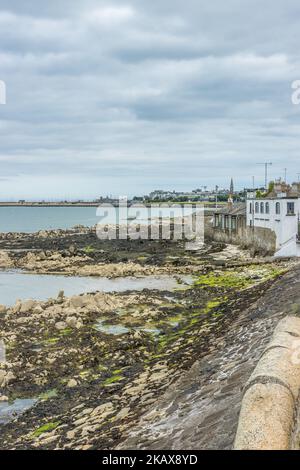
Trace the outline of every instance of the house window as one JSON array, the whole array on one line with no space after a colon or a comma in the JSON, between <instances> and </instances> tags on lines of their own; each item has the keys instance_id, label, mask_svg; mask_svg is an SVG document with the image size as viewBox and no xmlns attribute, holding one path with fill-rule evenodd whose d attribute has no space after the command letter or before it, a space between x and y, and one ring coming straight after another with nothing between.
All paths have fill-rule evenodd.
<instances>
[{"instance_id":1,"label":"house window","mask_svg":"<svg viewBox=\"0 0 300 470\"><path fill-rule=\"evenodd\" d=\"M295 206L294 202L288 202L287 205L287 215L295 215Z\"/></svg>"},{"instance_id":2,"label":"house window","mask_svg":"<svg viewBox=\"0 0 300 470\"><path fill-rule=\"evenodd\" d=\"M276 215L280 215L281 211L280 204L278 201L276 204Z\"/></svg>"},{"instance_id":3,"label":"house window","mask_svg":"<svg viewBox=\"0 0 300 470\"><path fill-rule=\"evenodd\" d=\"M252 207L253 207L251 202L249 205L249 213L252 214Z\"/></svg>"},{"instance_id":4,"label":"house window","mask_svg":"<svg viewBox=\"0 0 300 470\"><path fill-rule=\"evenodd\" d=\"M257 201L255 204L255 213L259 213L259 204Z\"/></svg>"},{"instance_id":5,"label":"house window","mask_svg":"<svg viewBox=\"0 0 300 470\"><path fill-rule=\"evenodd\" d=\"M264 203L261 203L260 206L260 211L262 215L264 212Z\"/></svg>"},{"instance_id":6,"label":"house window","mask_svg":"<svg viewBox=\"0 0 300 470\"><path fill-rule=\"evenodd\" d=\"M265 208L266 214L269 214L270 212L270 206L268 202L267 201Z\"/></svg>"}]
</instances>

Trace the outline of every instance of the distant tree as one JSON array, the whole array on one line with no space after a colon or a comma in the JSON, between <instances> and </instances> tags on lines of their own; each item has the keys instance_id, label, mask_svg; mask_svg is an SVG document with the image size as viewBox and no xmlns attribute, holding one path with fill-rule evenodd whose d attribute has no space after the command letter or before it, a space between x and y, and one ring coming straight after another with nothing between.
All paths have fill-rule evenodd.
<instances>
[{"instance_id":1,"label":"distant tree","mask_svg":"<svg viewBox=\"0 0 300 470\"><path fill-rule=\"evenodd\" d=\"M271 194L269 193L273 192L275 186L275 182L273 181L272 180L269 184L267 194Z\"/></svg>"}]
</instances>

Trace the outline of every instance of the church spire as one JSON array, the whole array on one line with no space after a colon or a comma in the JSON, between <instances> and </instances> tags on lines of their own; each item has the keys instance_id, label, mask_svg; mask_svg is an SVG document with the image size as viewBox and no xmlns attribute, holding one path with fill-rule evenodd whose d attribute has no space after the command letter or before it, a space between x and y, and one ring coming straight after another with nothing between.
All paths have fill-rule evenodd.
<instances>
[{"instance_id":1,"label":"church spire","mask_svg":"<svg viewBox=\"0 0 300 470\"><path fill-rule=\"evenodd\" d=\"M234 193L234 187L233 178L231 178L230 189L230 193L232 197Z\"/></svg>"}]
</instances>

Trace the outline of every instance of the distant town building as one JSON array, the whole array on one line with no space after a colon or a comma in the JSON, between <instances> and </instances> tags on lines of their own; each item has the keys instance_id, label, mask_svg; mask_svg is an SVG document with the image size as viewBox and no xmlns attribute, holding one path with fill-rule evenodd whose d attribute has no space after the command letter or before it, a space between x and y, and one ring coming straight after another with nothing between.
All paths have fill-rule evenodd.
<instances>
[{"instance_id":1,"label":"distant town building","mask_svg":"<svg viewBox=\"0 0 300 470\"><path fill-rule=\"evenodd\" d=\"M206 186L203 187L203 189L199 188L195 189L190 192L166 191L162 190L158 190L152 191L148 196L144 196L144 200L159 201L165 201L180 202L184 201L195 202L212 202L216 200L216 194L219 201L227 201L229 194L235 195L234 194L233 180L231 180L231 189L221 189L217 186L212 190L208 190ZM239 198L239 194L236 193L235 196ZM232 193L229 192L232 190Z\"/></svg>"}]
</instances>

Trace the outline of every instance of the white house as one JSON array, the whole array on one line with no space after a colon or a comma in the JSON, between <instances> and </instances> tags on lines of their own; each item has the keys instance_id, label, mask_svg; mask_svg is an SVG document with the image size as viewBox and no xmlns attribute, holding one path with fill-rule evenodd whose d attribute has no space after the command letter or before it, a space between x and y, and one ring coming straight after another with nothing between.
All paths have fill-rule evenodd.
<instances>
[{"instance_id":1,"label":"white house","mask_svg":"<svg viewBox=\"0 0 300 470\"><path fill-rule=\"evenodd\" d=\"M300 210L300 198L296 193L291 190L290 192L281 192L271 193L265 197L257 198L254 193L248 193L247 198L247 210L246 225L254 230L258 227L271 230L276 234L276 251L275 256L279 257L290 256L296 256L300 257L299 216Z\"/></svg>"}]
</instances>

